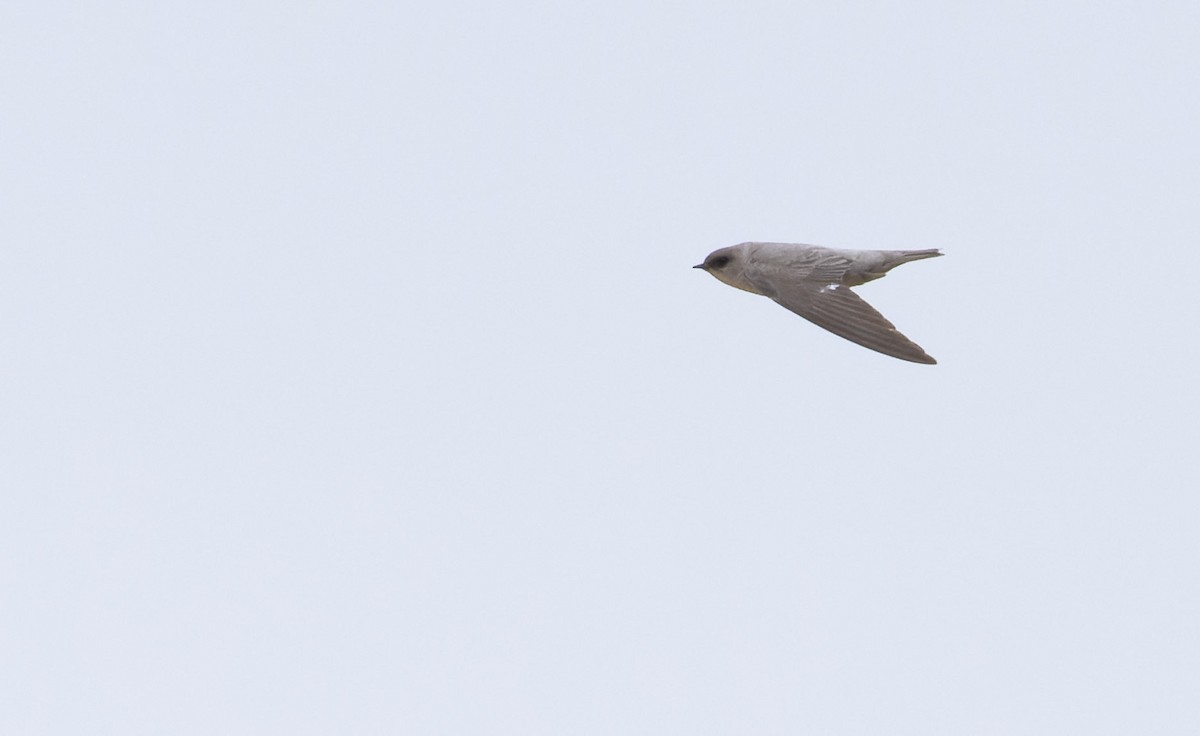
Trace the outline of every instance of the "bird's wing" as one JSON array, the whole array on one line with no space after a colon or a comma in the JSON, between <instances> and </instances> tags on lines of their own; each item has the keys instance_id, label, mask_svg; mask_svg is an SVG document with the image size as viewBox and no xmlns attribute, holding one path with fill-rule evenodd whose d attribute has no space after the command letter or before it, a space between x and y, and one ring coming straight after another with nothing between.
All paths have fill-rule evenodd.
<instances>
[{"instance_id":1,"label":"bird's wing","mask_svg":"<svg viewBox=\"0 0 1200 736\"><path fill-rule=\"evenodd\" d=\"M936 360L898 331L895 326L848 287L836 284L818 285L807 281L788 285L772 284L773 288L769 294L776 302L824 329L862 346L899 359L920 363L935 364Z\"/></svg>"}]
</instances>

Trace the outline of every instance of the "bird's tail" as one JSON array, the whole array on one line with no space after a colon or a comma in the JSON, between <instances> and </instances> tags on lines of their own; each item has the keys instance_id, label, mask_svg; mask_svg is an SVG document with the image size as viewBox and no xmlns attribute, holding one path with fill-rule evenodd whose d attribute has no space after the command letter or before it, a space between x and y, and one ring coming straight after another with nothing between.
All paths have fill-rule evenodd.
<instances>
[{"instance_id":1,"label":"bird's tail","mask_svg":"<svg viewBox=\"0 0 1200 736\"><path fill-rule=\"evenodd\" d=\"M898 251L894 252L896 259L892 267L912 261L944 255L937 249L924 249L920 250Z\"/></svg>"},{"instance_id":2,"label":"bird's tail","mask_svg":"<svg viewBox=\"0 0 1200 736\"><path fill-rule=\"evenodd\" d=\"M858 279L856 281L842 280L847 285L856 285L882 278L889 270L908 262L944 255L937 249L924 249L922 250L890 251L875 251L864 264L862 268L852 275Z\"/></svg>"}]
</instances>

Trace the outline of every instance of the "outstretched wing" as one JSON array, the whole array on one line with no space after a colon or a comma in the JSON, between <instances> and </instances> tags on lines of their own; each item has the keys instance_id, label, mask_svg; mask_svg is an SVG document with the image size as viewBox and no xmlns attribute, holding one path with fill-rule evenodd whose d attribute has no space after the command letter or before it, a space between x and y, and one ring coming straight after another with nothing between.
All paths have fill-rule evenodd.
<instances>
[{"instance_id":1,"label":"outstretched wing","mask_svg":"<svg viewBox=\"0 0 1200 736\"><path fill-rule=\"evenodd\" d=\"M819 286L803 283L780 289L776 283L772 298L778 303L820 327L862 346L899 359L926 364L935 364L936 360L930 356L919 346L900 333L895 326L848 287L836 284Z\"/></svg>"}]
</instances>

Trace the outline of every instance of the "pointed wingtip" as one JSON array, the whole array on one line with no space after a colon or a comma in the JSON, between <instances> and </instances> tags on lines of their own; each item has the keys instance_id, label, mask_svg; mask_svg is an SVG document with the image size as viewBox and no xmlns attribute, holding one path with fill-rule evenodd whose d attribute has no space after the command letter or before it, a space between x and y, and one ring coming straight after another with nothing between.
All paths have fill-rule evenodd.
<instances>
[{"instance_id":1,"label":"pointed wingtip","mask_svg":"<svg viewBox=\"0 0 1200 736\"><path fill-rule=\"evenodd\" d=\"M927 365L935 365L939 362L934 358L926 353L916 354L912 353L902 354L894 352L886 352L877 350L877 352L883 352L883 354L909 362Z\"/></svg>"}]
</instances>

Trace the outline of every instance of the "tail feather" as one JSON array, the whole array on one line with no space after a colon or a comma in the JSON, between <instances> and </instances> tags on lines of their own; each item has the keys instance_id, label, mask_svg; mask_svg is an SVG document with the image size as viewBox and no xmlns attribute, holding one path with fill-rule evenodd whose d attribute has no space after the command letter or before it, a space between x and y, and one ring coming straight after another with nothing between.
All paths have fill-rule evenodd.
<instances>
[{"instance_id":1,"label":"tail feather","mask_svg":"<svg viewBox=\"0 0 1200 736\"><path fill-rule=\"evenodd\" d=\"M893 251L876 251L870 256L871 260L863 263L861 269L849 271L843 278L842 283L848 286L855 286L881 278L894 268L898 266L912 261L944 255L937 249L925 249L923 250Z\"/></svg>"},{"instance_id":2,"label":"tail feather","mask_svg":"<svg viewBox=\"0 0 1200 736\"><path fill-rule=\"evenodd\" d=\"M922 259L941 256L944 254L938 249L925 249L921 250L900 251L897 255L899 256L896 262L896 265Z\"/></svg>"}]
</instances>

